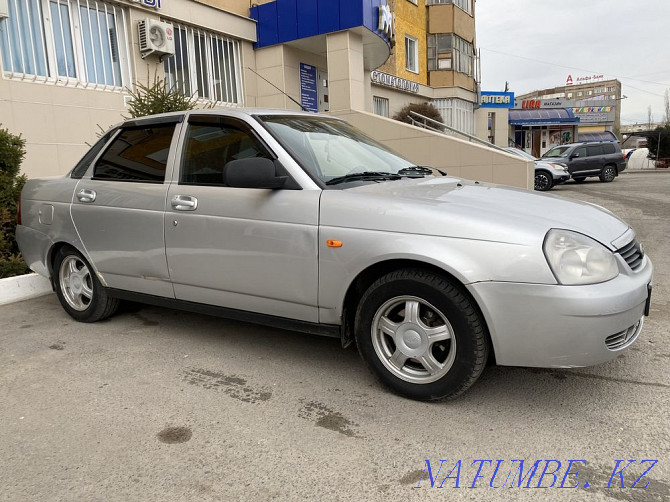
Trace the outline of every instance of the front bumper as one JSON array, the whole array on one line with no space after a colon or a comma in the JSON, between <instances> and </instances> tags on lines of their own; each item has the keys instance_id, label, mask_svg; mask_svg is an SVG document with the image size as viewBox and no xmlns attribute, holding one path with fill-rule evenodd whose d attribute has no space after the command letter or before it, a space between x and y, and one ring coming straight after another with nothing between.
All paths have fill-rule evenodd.
<instances>
[{"instance_id":1,"label":"front bumper","mask_svg":"<svg viewBox=\"0 0 670 502\"><path fill-rule=\"evenodd\" d=\"M570 176L569 172L564 174L558 175L554 175L553 180L554 184L560 184L565 182L569 180L571 176Z\"/></svg>"},{"instance_id":2,"label":"front bumper","mask_svg":"<svg viewBox=\"0 0 670 502\"><path fill-rule=\"evenodd\" d=\"M622 273L614 279L600 284L580 286L545 285L503 282L485 282L470 284L468 288L481 307L489 327L497 364L511 366L548 367L583 367L611 360L624 351L634 342L641 330L639 321L643 317L652 279L653 267L649 259L645 256L642 268L636 272ZM606 345L606 338L618 338L625 331L626 341L613 350Z\"/></svg>"}]
</instances>

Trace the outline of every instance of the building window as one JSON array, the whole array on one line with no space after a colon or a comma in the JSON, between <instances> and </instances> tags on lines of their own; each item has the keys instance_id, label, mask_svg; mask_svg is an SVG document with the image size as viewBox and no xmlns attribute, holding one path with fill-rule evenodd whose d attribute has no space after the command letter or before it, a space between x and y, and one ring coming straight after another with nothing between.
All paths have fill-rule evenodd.
<instances>
[{"instance_id":1,"label":"building window","mask_svg":"<svg viewBox=\"0 0 670 502\"><path fill-rule=\"evenodd\" d=\"M408 71L415 73L419 73L418 64L418 40L408 35L405 35L405 46L406 62L405 66Z\"/></svg>"},{"instance_id":2,"label":"building window","mask_svg":"<svg viewBox=\"0 0 670 502\"><path fill-rule=\"evenodd\" d=\"M9 17L0 21L0 41L4 74L9 77L26 80L79 85L83 83L85 87L120 88L128 84L130 75L127 38L125 30L126 23L125 10L107 2L92 0L24 0L8 2Z\"/></svg>"},{"instance_id":3,"label":"building window","mask_svg":"<svg viewBox=\"0 0 670 502\"><path fill-rule=\"evenodd\" d=\"M450 34L432 34L427 36L427 49L428 71L443 70L455 70L470 76L474 76L474 51L473 44L456 35Z\"/></svg>"},{"instance_id":4,"label":"building window","mask_svg":"<svg viewBox=\"0 0 670 502\"><path fill-rule=\"evenodd\" d=\"M567 98L570 99L574 96L573 95L572 93L567 93Z\"/></svg>"},{"instance_id":5,"label":"building window","mask_svg":"<svg viewBox=\"0 0 670 502\"><path fill-rule=\"evenodd\" d=\"M578 91L577 94L578 97L582 97L583 93L582 91Z\"/></svg>"},{"instance_id":6,"label":"building window","mask_svg":"<svg viewBox=\"0 0 670 502\"><path fill-rule=\"evenodd\" d=\"M464 100L456 98L449 98L445 99L436 99L431 102L439 111L443 119L443 123L462 132L470 135L474 134L474 104Z\"/></svg>"},{"instance_id":7,"label":"building window","mask_svg":"<svg viewBox=\"0 0 670 502\"><path fill-rule=\"evenodd\" d=\"M468 14L473 16L473 0L426 0L426 5L451 4L455 5Z\"/></svg>"},{"instance_id":8,"label":"building window","mask_svg":"<svg viewBox=\"0 0 670 502\"><path fill-rule=\"evenodd\" d=\"M389 117L389 99L376 96L373 96L373 113L385 117Z\"/></svg>"},{"instance_id":9,"label":"building window","mask_svg":"<svg viewBox=\"0 0 670 502\"><path fill-rule=\"evenodd\" d=\"M167 85L177 90L185 96L194 96L199 99L228 103L242 103L241 67L240 46L239 41L195 28L174 23L175 55L164 60L164 67Z\"/></svg>"}]
</instances>

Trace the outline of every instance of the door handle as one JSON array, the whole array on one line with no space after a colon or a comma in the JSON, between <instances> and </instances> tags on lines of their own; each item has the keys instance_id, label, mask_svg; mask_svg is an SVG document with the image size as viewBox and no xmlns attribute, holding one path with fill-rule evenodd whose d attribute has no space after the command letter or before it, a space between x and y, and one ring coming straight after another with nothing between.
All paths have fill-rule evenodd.
<instances>
[{"instance_id":1,"label":"door handle","mask_svg":"<svg viewBox=\"0 0 670 502\"><path fill-rule=\"evenodd\" d=\"M77 198L80 202L85 203L90 203L95 201L97 195L95 191L90 189L81 189L76 195Z\"/></svg>"},{"instance_id":2,"label":"door handle","mask_svg":"<svg viewBox=\"0 0 670 502\"><path fill-rule=\"evenodd\" d=\"M197 198L192 196L184 195L175 195L171 200L171 205L174 210L183 211L194 211L197 207Z\"/></svg>"}]
</instances>

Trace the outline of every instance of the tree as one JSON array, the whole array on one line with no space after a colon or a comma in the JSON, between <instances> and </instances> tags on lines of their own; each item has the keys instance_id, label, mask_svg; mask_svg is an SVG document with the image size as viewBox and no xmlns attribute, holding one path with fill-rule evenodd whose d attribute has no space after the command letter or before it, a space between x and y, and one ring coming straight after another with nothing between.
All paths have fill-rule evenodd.
<instances>
[{"instance_id":1,"label":"tree","mask_svg":"<svg viewBox=\"0 0 670 502\"><path fill-rule=\"evenodd\" d=\"M393 119L410 124L414 123L410 117L409 112L412 111L441 123L443 122L442 116L437 108L430 103L411 103L407 105L394 115ZM434 128L436 124L427 123Z\"/></svg>"},{"instance_id":2,"label":"tree","mask_svg":"<svg viewBox=\"0 0 670 502\"><path fill-rule=\"evenodd\" d=\"M128 103L128 112L130 117L123 118L135 118L143 116L176 111L184 111L193 109L196 105L196 99L192 96L185 96L178 91L174 86L169 88L167 86L165 80L155 76L153 83L147 85L138 82L135 84L136 90L134 91L127 89L132 98Z\"/></svg>"},{"instance_id":3,"label":"tree","mask_svg":"<svg viewBox=\"0 0 670 502\"><path fill-rule=\"evenodd\" d=\"M26 180L25 175L20 175L20 166L25 156L25 140L19 135L14 135L6 129L0 129L0 278L23 274L29 270L20 255L15 239L18 205L21 191Z\"/></svg>"},{"instance_id":4,"label":"tree","mask_svg":"<svg viewBox=\"0 0 670 502\"><path fill-rule=\"evenodd\" d=\"M655 130L647 134L647 146L649 150L648 157L652 159L670 159L670 124L665 124L667 125L657 127Z\"/></svg>"},{"instance_id":5,"label":"tree","mask_svg":"<svg viewBox=\"0 0 670 502\"><path fill-rule=\"evenodd\" d=\"M664 121L666 126L670 124L670 97L669 90L667 89L665 90L664 99L664 106L665 110Z\"/></svg>"},{"instance_id":6,"label":"tree","mask_svg":"<svg viewBox=\"0 0 670 502\"><path fill-rule=\"evenodd\" d=\"M651 127L653 122L653 117L651 109L651 106L648 106L647 113L647 130L651 131Z\"/></svg>"}]
</instances>

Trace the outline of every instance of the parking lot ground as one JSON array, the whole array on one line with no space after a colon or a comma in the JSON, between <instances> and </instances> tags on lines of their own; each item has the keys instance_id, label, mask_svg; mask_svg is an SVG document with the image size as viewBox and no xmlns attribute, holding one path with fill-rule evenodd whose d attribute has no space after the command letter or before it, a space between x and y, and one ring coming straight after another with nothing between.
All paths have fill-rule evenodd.
<instances>
[{"instance_id":1,"label":"parking lot ground","mask_svg":"<svg viewBox=\"0 0 670 502\"><path fill-rule=\"evenodd\" d=\"M652 308L641 336L632 349L611 362L587 369L554 370L490 367L466 394L454 401L430 404L401 399L382 388L367 370L354 349L342 350L338 341L205 316L150 307L132 308L98 324L78 324L65 314L54 295L0 307L0 501L28 501L355 500L670 500L670 315L667 307L670 294L670 175L665 173L625 173L612 183L587 182L556 187L550 194L601 204L634 226L656 268ZM540 471L528 487L499 488L519 464L513 459L525 460L524 474L537 459L541 470L553 459L562 462L557 482L550 489L535 489ZM579 469L577 489L558 488L571 458L586 460ZM620 475L612 475L618 460L636 460ZM658 460L635 488L629 488L649 465L641 460ZM476 460L487 460L475 485ZM436 487L431 488L426 460L430 460ZM499 460L500 474L491 480ZM542 486L551 485L551 476L545 477Z\"/></svg>"}]
</instances>

